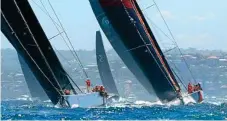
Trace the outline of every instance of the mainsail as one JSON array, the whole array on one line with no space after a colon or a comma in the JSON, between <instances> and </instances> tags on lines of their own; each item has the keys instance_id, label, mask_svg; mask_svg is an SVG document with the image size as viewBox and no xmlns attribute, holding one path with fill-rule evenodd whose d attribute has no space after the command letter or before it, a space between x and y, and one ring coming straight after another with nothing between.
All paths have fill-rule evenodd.
<instances>
[{"instance_id":1,"label":"mainsail","mask_svg":"<svg viewBox=\"0 0 227 121\"><path fill-rule=\"evenodd\" d=\"M75 91L68 78L68 76L57 57L50 43L33 11L27 0L2 0L1 13L1 30L20 55L26 62L38 81L45 91L53 104L57 104L64 94L63 90L66 89Z\"/></svg>"},{"instance_id":2,"label":"mainsail","mask_svg":"<svg viewBox=\"0 0 227 121\"><path fill-rule=\"evenodd\" d=\"M101 35L100 31L97 31L96 34L96 56L98 68L100 76L101 79L104 86L107 91L107 92L119 95L119 93L116 86L115 82L110 69L107 57L105 51Z\"/></svg>"},{"instance_id":3,"label":"mainsail","mask_svg":"<svg viewBox=\"0 0 227 121\"><path fill-rule=\"evenodd\" d=\"M144 17L140 9L135 0L98 0L104 12L112 26L121 39L125 46L132 56L136 63L140 68L142 72L146 75L156 94L161 101L170 101L178 97L180 92L180 88L161 50L155 38ZM142 83L142 80L139 80L147 90L151 90L147 86Z\"/></svg>"},{"instance_id":4,"label":"mainsail","mask_svg":"<svg viewBox=\"0 0 227 121\"><path fill-rule=\"evenodd\" d=\"M140 68L136 63L136 62L133 58L133 57L126 47L118 34L113 27L105 13L101 6L99 2L99 0L89 0L90 4L95 15L99 24L101 27L104 33L108 39L112 46L124 63L135 76L147 90L151 95L155 95L151 84L148 79Z\"/></svg>"},{"instance_id":5,"label":"mainsail","mask_svg":"<svg viewBox=\"0 0 227 121\"><path fill-rule=\"evenodd\" d=\"M42 101L48 100L49 99L43 89L34 75L30 69L27 64L22 57L18 54L18 58L21 66L22 71L24 75L25 80L27 85L32 98L34 99L38 99Z\"/></svg>"}]
</instances>

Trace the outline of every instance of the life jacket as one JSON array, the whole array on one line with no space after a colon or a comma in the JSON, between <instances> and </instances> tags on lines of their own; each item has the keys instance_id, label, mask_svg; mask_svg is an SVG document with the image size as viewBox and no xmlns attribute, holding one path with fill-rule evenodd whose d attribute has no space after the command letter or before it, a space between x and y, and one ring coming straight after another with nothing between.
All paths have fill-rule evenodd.
<instances>
[{"instance_id":1,"label":"life jacket","mask_svg":"<svg viewBox=\"0 0 227 121\"><path fill-rule=\"evenodd\" d=\"M100 91L103 91L104 93L105 90L104 86L100 86Z\"/></svg>"},{"instance_id":2,"label":"life jacket","mask_svg":"<svg viewBox=\"0 0 227 121\"><path fill-rule=\"evenodd\" d=\"M70 95L70 90L66 90L64 91L65 95Z\"/></svg>"},{"instance_id":3,"label":"life jacket","mask_svg":"<svg viewBox=\"0 0 227 121\"><path fill-rule=\"evenodd\" d=\"M95 89L94 89L96 93L98 90L98 86L95 86Z\"/></svg>"},{"instance_id":4,"label":"life jacket","mask_svg":"<svg viewBox=\"0 0 227 121\"><path fill-rule=\"evenodd\" d=\"M188 93L192 93L193 91L193 87L189 82L188 87Z\"/></svg>"},{"instance_id":5,"label":"life jacket","mask_svg":"<svg viewBox=\"0 0 227 121\"><path fill-rule=\"evenodd\" d=\"M91 85L91 83L89 79L86 80L86 84L89 88Z\"/></svg>"},{"instance_id":6,"label":"life jacket","mask_svg":"<svg viewBox=\"0 0 227 121\"><path fill-rule=\"evenodd\" d=\"M197 84L196 86L195 84L194 91L198 91L199 90L199 86Z\"/></svg>"}]
</instances>

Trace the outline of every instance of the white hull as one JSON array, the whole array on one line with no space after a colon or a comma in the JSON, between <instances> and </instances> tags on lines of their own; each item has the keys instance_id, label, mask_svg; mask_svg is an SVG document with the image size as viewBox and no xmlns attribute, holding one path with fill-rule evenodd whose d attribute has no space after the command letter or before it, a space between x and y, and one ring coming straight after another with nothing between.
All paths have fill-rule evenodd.
<instances>
[{"instance_id":1,"label":"white hull","mask_svg":"<svg viewBox=\"0 0 227 121\"><path fill-rule=\"evenodd\" d=\"M85 108L96 107L101 106L106 104L106 98L102 97L99 92L94 92L85 94L71 95L64 95L65 98L69 106L69 107L74 108L78 107Z\"/></svg>"},{"instance_id":2,"label":"white hull","mask_svg":"<svg viewBox=\"0 0 227 121\"><path fill-rule=\"evenodd\" d=\"M204 100L200 100L200 98L199 93L203 94L203 91L199 91L195 92L192 92L194 93L184 95L183 98L183 104L194 103L200 103Z\"/></svg>"},{"instance_id":3,"label":"white hull","mask_svg":"<svg viewBox=\"0 0 227 121\"><path fill-rule=\"evenodd\" d=\"M203 91L196 91L198 92L194 92L190 94L186 93L183 94L181 99L178 98L168 103L173 104L181 104L186 105L192 103L202 103L203 101L204 100L200 100L199 93L201 93L202 95Z\"/></svg>"}]
</instances>

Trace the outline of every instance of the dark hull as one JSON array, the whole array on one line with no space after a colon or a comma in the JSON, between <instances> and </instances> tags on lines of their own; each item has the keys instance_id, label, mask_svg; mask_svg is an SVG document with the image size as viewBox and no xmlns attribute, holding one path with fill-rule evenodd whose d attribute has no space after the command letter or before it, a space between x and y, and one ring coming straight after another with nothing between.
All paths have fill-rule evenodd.
<instances>
[{"instance_id":1,"label":"dark hull","mask_svg":"<svg viewBox=\"0 0 227 121\"><path fill-rule=\"evenodd\" d=\"M132 55L128 50L122 41L119 35L118 35L109 21L109 20L103 10L99 3L99 0L89 0L94 13L96 17L98 22L105 34L112 46L124 63L135 76L139 81L146 89L151 95L155 95L151 84L148 79L144 74L140 68L136 63L137 62L133 59Z\"/></svg>"},{"instance_id":2,"label":"dark hull","mask_svg":"<svg viewBox=\"0 0 227 121\"><path fill-rule=\"evenodd\" d=\"M32 9L27 0L2 0L1 15L1 29L3 33L14 47L20 55L26 62L38 81L45 91L53 104L57 104L63 93L62 89L66 88L67 89L73 89L72 85L71 85L66 73L56 55L42 28L35 15Z\"/></svg>"},{"instance_id":3,"label":"dark hull","mask_svg":"<svg viewBox=\"0 0 227 121\"><path fill-rule=\"evenodd\" d=\"M105 50L102 39L100 31L97 31L96 34L96 56L98 68L100 76L100 77L105 88L107 92L119 95L119 92L118 91L113 77L109 66L108 60L106 55Z\"/></svg>"},{"instance_id":4,"label":"dark hull","mask_svg":"<svg viewBox=\"0 0 227 121\"><path fill-rule=\"evenodd\" d=\"M34 75L28 66L20 55L18 55L18 57L21 67L22 71L24 75L25 80L27 85L32 98L34 99L38 99L37 98L42 101L49 100L49 99L41 86L38 81L35 77Z\"/></svg>"},{"instance_id":5,"label":"dark hull","mask_svg":"<svg viewBox=\"0 0 227 121\"><path fill-rule=\"evenodd\" d=\"M153 87L155 92L158 97L162 102L174 100L176 97L177 99L176 88L173 86L177 86L175 79L171 73L169 69L168 65L165 61L162 53L159 48L157 43L154 38L150 37L152 33L149 32L143 22L144 22L139 14L135 9L135 5L129 0L122 0L124 1L118 0L111 1L105 0L99 0L102 7L105 13L116 32L118 33L127 50L129 50L132 56L136 63L149 80L149 82ZM146 88L148 86L142 85Z\"/></svg>"}]
</instances>

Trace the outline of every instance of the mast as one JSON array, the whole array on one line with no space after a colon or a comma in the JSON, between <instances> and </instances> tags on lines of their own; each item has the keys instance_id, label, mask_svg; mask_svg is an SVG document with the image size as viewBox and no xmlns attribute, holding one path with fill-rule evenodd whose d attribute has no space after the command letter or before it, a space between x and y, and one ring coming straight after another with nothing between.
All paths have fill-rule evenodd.
<instances>
[{"instance_id":1,"label":"mast","mask_svg":"<svg viewBox=\"0 0 227 121\"><path fill-rule=\"evenodd\" d=\"M119 95L119 93L116 86L115 82L110 69L107 57L105 51L101 35L101 32L100 31L96 31L96 56L98 68L100 76L101 79L104 86L107 91L107 92Z\"/></svg>"},{"instance_id":2,"label":"mast","mask_svg":"<svg viewBox=\"0 0 227 121\"><path fill-rule=\"evenodd\" d=\"M2 0L1 17L1 25L2 25L1 29L3 33L28 65L31 70L40 84L43 88L52 102L53 104L57 104L64 94L62 90L67 89L75 91L70 82L67 74L63 68L54 51L35 15L32 9L27 0Z\"/></svg>"},{"instance_id":3,"label":"mast","mask_svg":"<svg viewBox=\"0 0 227 121\"><path fill-rule=\"evenodd\" d=\"M153 87L155 92L159 98L162 102L169 101L173 100L179 96L177 92L180 92L180 88L168 64L165 59L163 54L144 17L140 9L135 0L116 0L112 1L106 0L99 0L101 6L103 10L108 18L114 29L119 35L124 44L133 57L139 67L149 80L149 82ZM149 90L144 84L142 85L148 90Z\"/></svg>"}]
</instances>

